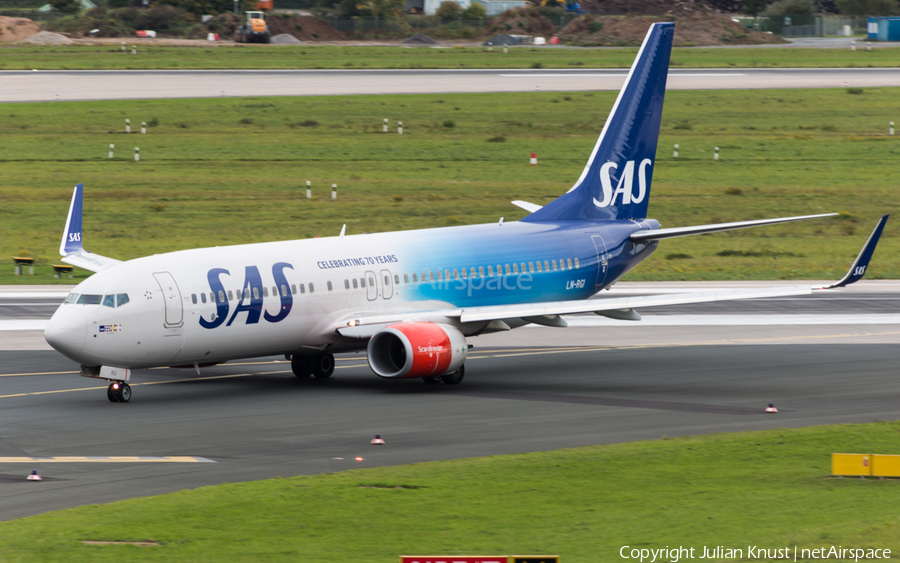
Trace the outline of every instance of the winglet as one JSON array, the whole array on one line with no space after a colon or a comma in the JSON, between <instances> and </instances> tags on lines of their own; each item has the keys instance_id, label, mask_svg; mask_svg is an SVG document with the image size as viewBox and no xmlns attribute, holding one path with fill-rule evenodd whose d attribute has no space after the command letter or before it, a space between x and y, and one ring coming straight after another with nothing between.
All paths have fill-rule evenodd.
<instances>
[{"instance_id":1,"label":"winglet","mask_svg":"<svg viewBox=\"0 0 900 563\"><path fill-rule=\"evenodd\" d=\"M64 231L60 247L60 255L63 256L84 250L82 246L82 219L83 197L83 184L80 183L75 186L72 197Z\"/></svg>"},{"instance_id":2,"label":"winglet","mask_svg":"<svg viewBox=\"0 0 900 563\"><path fill-rule=\"evenodd\" d=\"M856 282L862 279L873 254L889 215L884 215L878 222L859 254L844 277L834 284L817 289L829 289L843 287Z\"/></svg>"}]
</instances>

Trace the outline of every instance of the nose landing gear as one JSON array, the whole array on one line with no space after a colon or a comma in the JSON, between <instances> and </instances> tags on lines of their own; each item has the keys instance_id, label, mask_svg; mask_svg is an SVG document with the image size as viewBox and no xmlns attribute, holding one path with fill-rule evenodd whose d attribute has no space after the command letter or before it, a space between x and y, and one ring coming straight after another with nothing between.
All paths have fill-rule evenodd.
<instances>
[{"instance_id":1,"label":"nose landing gear","mask_svg":"<svg viewBox=\"0 0 900 563\"><path fill-rule=\"evenodd\" d=\"M129 402L132 394L130 387L126 382L112 382L107 389L107 396L110 402Z\"/></svg>"}]
</instances>

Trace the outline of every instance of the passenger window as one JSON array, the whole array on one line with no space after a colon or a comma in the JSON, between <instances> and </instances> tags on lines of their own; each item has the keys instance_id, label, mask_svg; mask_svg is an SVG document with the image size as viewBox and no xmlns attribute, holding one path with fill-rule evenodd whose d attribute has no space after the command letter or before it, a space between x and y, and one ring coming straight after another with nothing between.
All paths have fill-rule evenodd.
<instances>
[{"instance_id":1,"label":"passenger window","mask_svg":"<svg viewBox=\"0 0 900 563\"><path fill-rule=\"evenodd\" d=\"M399 280L399 275L395 274L394 275L394 280L395 284L399 285L400 281Z\"/></svg>"},{"instance_id":2,"label":"passenger window","mask_svg":"<svg viewBox=\"0 0 900 563\"><path fill-rule=\"evenodd\" d=\"M523 274L527 272L526 265L524 262L522 263L521 264L521 271Z\"/></svg>"},{"instance_id":3,"label":"passenger window","mask_svg":"<svg viewBox=\"0 0 900 563\"><path fill-rule=\"evenodd\" d=\"M409 276L408 274L404 274L404 284L408 284L409 282Z\"/></svg>"},{"instance_id":4,"label":"passenger window","mask_svg":"<svg viewBox=\"0 0 900 563\"><path fill-rule=\"evenodd\" d=\"M277 286L273 286L272 291L272 296L278 296L278 288Z\"/></svg>"},{"instance_id":5,"label":"passenger window","mask_svg":"<svg viewBox=\"0 0 900 563\"><path fill-rule=\"evenodd\" d=\"M573 267L572 261L571 259L567 259L567 266L570 271Z\"/></svg>"},{"instance_id":6,"label":"passenger window","mask_svg":"<svg viewBox=\"0 0 900 563\"><path fill-rule=\"evenodd\" d=\"M537 272L539 273L543 271L542 268L542 264L539 260L536 264L537 268Z\"/></svg>"},{"instance_id":7,"label":"passenger window","mask_svg":"<svg viewBox=\"0 0 900 563\"><path fill-rule=\"evenodd\" d=\"M502 266L498 264L496 268L497 275L500 276L502 275Z\"/></svg>"},{"instance_id":8,"label":"passenger window","mask_svg":"<svg viewBox=\"0 0 900 563\"><path fill-rule=\"evenodd\" d=\"M375 286L375 282L373 277L369 277L368 280L369 287L371 287ZM312 288L312 285L311 283L310 286ZM311 288L311 293L312 291L312 289Z\"/></svg>"},{"instance_id":9,"label":"passenger window","mask_svg":"<svg viewBox=\"0 0 900 563\"><path fill-rule=\"evenodd\" d=\"M553 259L552 264L553 271L557 271L557 261Z\"/></svg>"},{"instance_id":10,"label":"passenger window","mask_svg":"<svg viewBox=\"0 0 900 563\"><path fill-rule=\"evenodd\" d=\"M297 288L295 284L291 284L290 288L291 290L291 292L290 292L292 295L297 293ZM300 293L303 293L303 284L300 284L301 289Z\"/></svg>"},{"instance_id":11,"label":"passenger window","mask_svg":"<svg viewBox=\"0 0 900 563\"><path fill-rule=\"evenodd\" d=\"M314 287L313 283L309 283L309 291L310 293L314 293Z\"/></svg>"},{"instance_id":12,"label":"passenger window","mask_svg":"<svg viewBox=\"0 0 900 563\"><path fill-rule=\"evenodd\" d=\"M493 272L493 268L490 264L487 268L487 272L489 277L491 277L495 274Z\"/></svg>"},{"instance_id":13,"label":"passenger window","mask_svg":"<svg viewBox=\"0 0 900 563\"><path fill-rule=\"evenodd\" d=\"M253 287L253 298L254 300L258 300L259 298L259 291L257 287Z\"/></svg>"},{"instance_id":14,"label":"passenger window","mask_svg":"<svg viewBox=\"0 0 900 563\"><path fill-rule=\"evenodd\" d=\"M534 273L535 271L534 264L533 262L529 262L528 265L528 270L530 273ZM523 265L523 269L524 271L524 267Z\"/></svg>"},{"instance_id":15,"label":"passenger window","mask_svg":"<svg viewBox=\"0 0 900 563\"><path fill-rule=\"evenodd\" d=\"M281 288L281 295L285 297L286 297L288 293L288 289L286 285L282 283Z\"/></svg>"},{"instance_id":16,"label":"passenger window","mask_svg":"<svg viewBox=\"0 0 900 563\"><path fill-rule=\"evenodd\" d=\"M471 267L470 276L473 279L477 277L477 273L475 267Z\"/></svg>"},{"instance_id":17,"label":"passenger window","mask_svg":"<svg viewBox=\"0 0 900 563\"><path fill-rule=\"evenodd\" d=\"M510 266L511 265L507 264L505 266L505 271L506 275L509 275L511 272Z\"/></svg>"},{"instance_id":18,"label":"passenger window","mask_svg":"<svg viewBox=\"0 0 900 563\"><path fill-rule=\"evenodd\" d=\"M225 294L223 290L219 290L218 294L220 303L225 302Z\"/></svg>"},{"instance_id":19,"label":"passenger window","mask_svg":"<svg viewBox=\"0 0 900 563\"><path fill-rule=\"evenodd\" d=\"M417 278L417 274L415 273L413 273L412 276L412 281L413 283L417 283L418 282Z\"/></svg>"},{"instance_id":20,"label":"passenger window","mask_svg":"<svg viewBox=\"0 0 900 563\"><path fill-rule=\"evenodd\" d=\"M228 290L228 300L231 301L234 299L232 290Z\"/></svg>"},{"instance_id":21,"label":"passenger window","mask_svg":"<svg viewBox=\"0 0 900 563\"><path fill-rule=\"evenodd\" d=\"M328 291L332 291L333 290L333 286L331 281L327 281L326 286Z\"/></svg>"},{"instance_id":22,"label":"passenger window","mask_svg":"<svg viewBox=\"0 0 900 563\"><path fill-rule=\"evenodd\" d=\"M72 304L77 302L79 295L74 293L70 293L66 298L64 302L64 303L68 304Z\"/></svg>"},{"instance_id":23,"label":"passenger window","mask_svg":"<svg viewBox=\"0 0 900 563\"><path fill-rule=\"evenodd\" d=\"M513 268L513 272L514 274L518 274L519 272L518 264L514 263L512 267Z\"/></svg>"},{"instance_id":24,"label":"passenger window","mask_svg":"<svg viewBox=\"0 0 900 563\"><path fill-rule=\"evenodd\" d=\"M441 271L438 271L437 276L437 280L439 281L443 281L443 275Z\"/></svg>"},{"instance_id":25,"label":"passenger window","mask_svg":"<svg viewBox=\"0 0 900 563\"><path fill-rule=\"evenodd\" d=\"M544 270L548 272L550 271L550 267L549 262L545 260L543 263L544 265Z\"/></svg>"},{"instance_id":26,"label":"passenger window","mask_svg":"<svg viewBox=\"0 0 900 563\"><path fill-rule=\"evenodd\" d=\"M468 277L468 273L467 269L463 268L461 271L462 277L462 279L467 279Z\"/></svg>"},{"instance_id":27,"label":"passenger window","mask_svg":"<svg viewBox=\"0 0 900 563\"><path fill-rule=\"evenodd\" d=\"M384 282L385 286L390 285L390 277L389 275L385 275L384 278Z\"/></svg>"},{"instance_id":28,"label":"passenger window","mask_svg":"<svg viewBox=\"0 0 900 563\"><path fill-rule=\"evenodd\" d=\"M201 292L200 297L201 301L203 304L207 303L207 297L205 293L206 292L202 293Z\"/></svg>"},{"instance_id":29,"label":"passenger window","mask_svg":"<svg viewBox=\"0 0 900 563\"><path fill-rule=\"evenodd\" d=\"M299 283L299 288L300 294L304 294L305 292L305 286L302 282L300 285Z\"/></svg>"},{"instance_id":30,"label":"passenger window","mask_svg":"<svg viewBox=\"0 0 900 563\"><path fill-rule=\"evenodd\" d=\"M264 298L269 297L269 293L268 288L269 287L265 286L263 288L263 296Z\"/></svg>"},{"instance_id":31,"label":"passenger window","mask_svg":"<svg viewBox=\"0 0 900 563\"><path fill-rule=\"evenodd\" d=\"M421 274L421 278L420 278L422 283L426 283L427 279L427 275L425 271Z\"/></svg>"},{"instance_id":32,"label":"passenger window","mask_svg":"<svg viewBox=\"0 0 900 563\"><path fill-rule=\"evenodd\" d=\"M246 299L250 299L250 288L244 288L243 291L243 298ZM254 295L258 297L258 293Z\"/></svg>"},{"instance_id":33,"label":"passenger window","mask_svg":"<svg viewBox=\"0 0 900 563\"><path fill-rule=\"evenodd\" d=\"M579 260L576 256L574 259L575 268L577 269L581 266L579 264Z\"/></svg>"},{"instance_id":34,"label":"passenger window","mask_svg":"<svg viewBox=\"0 0 900 563\"><path fill-rule=\"evenodd\" d=\"M434 283L435 280L434 273L430 271L428 273L428 278L430 282Z\"/></svg>"},{"instance_id":35,"label":"passenger window","mask_svg":"<svg viewBox=\"0 0 900 563\"><path fill-rule=\"evenodd\" d=\"M191 294L192 304L197 304L198 302L197 295L195 294ZM110 297L112 297L111 295Z\"/></svg>"},{"instance_id":36,"label":"passenger window","mask_svg":"<svg viewBox=\"0 0 900 563\"><path fill-rule=\"evenodd\" d=\"M345 279L344 282L345 289L349 290L350 288L350 284L349 280Z\"/></svg>"},{"instance_id":37,"label":"passenger window","mask_svg":"<svg viewBox=\"0 0 900 563\"><path fill-rule=\"evenodd\" d=\"M484 269L484 267L480 267L482 266L478 267L478 273L479 277L483 278L485 274Z\"/></svg>"}]
</instances>

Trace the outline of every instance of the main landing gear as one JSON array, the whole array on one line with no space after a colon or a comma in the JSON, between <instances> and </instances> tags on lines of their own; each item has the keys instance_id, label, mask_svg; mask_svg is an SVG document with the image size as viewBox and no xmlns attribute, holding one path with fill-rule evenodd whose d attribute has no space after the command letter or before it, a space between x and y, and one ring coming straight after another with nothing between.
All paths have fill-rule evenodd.
<instances>
[{"instance_id":1,"label":"main landing gear","mask_svg":"<svg viewBox=\"0 0 900 563\"><path fill-rule=\"evenodd\" d=\"M130 386L126 383L117 381L110 384L107 390L107 396L110 402L121 402L125 403L130 401L132 392Z\"/></svg>"},{"instance_id":2,"label":"main landing gear","mask_svg":"<svg viewBox=\"0 0 900 563\"><path fill-rule=\"evenodd\" d=\"M317 378L329 378L333 374L335 367L335 360L333 354L318 354L314 355L293 355L291 359L291 367L293 372L296 377L308 377L311 375Z\"/></svg>"},{"instance_id":3,"label":"main landing gear","mask_svg":"<svg viewBox=\"0 0 900 563\"><path fill-rule=\"evenodd\" d=\"M458 370L442 376L425 377L423 380L427 385L437 384L442 382L447 385L458 385L463 381L465 370L464 366L460 366Z\"/></svg>"}]
</instances>

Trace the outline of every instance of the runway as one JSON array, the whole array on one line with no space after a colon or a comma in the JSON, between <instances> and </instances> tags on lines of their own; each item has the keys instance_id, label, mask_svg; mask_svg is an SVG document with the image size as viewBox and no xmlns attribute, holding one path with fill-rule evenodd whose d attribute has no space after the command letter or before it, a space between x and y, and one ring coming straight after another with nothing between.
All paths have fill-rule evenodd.
<instances>
[{"instance_id":1,"label":"runway","mask_svg":"<svg viewBox=\"0 0 900 563\"><path fill-rule=\"evenodd\" d=\"M245 360L202 370L199 379L192 370L162 369L136 373L131 404L111 404L105 398L106 382L78 377L75 364L52 351L0 351L0 458L58 458L52 461L0 461L0 519L5 520L62 508L155 494L220 483L475 456L512 453L715 432L894 419L900 409L900 381L895 372L900 335L900 282L875 280L818 297L722 303L663 308L644 318L718 317L727 324L683 323L679 326L581 326L567 329L529 328L476 338L462 386L426 386L419 381L386 381L372 375L361 353L342 356L331 380L295 379L282 357ZM46 316L47 293L65 294L66 288L26 291L32 304L9 307L11 288L0 291L0 322L18 322L32 315ZM829 320L808 325L746 325L747 316L796 315ZM709 288L708 283L622 284L618 292L682 291ZM24 480L31 469L38 469L46 480L37 483ZM99 462L57 460L65 456L105 458ZM197 458L211 462L159 462L164 458ZM771 401L782 412L768 416L761 411ZM387 445L371 446L368 442L378 432ZM2 342L16 331L1 331Z\"/></svg>"},{"instance_id":2,"label":"runway","mask_svg":"<svg viewBox=\"0 0 900 563\"><path fill-rule=\"evenodd\" d=\"M36 71L1 71L0 77L5 87L0 92L0 102L109 100L174 98L345 95L552 91L618 91L627 75L627 69L387 70L252 70L118 71ZM824 88L855 87L900 87L900 69L880 68L823 69L674 69L669 71L667 90L726 89Z\"/></svg>"}]
</instances>

